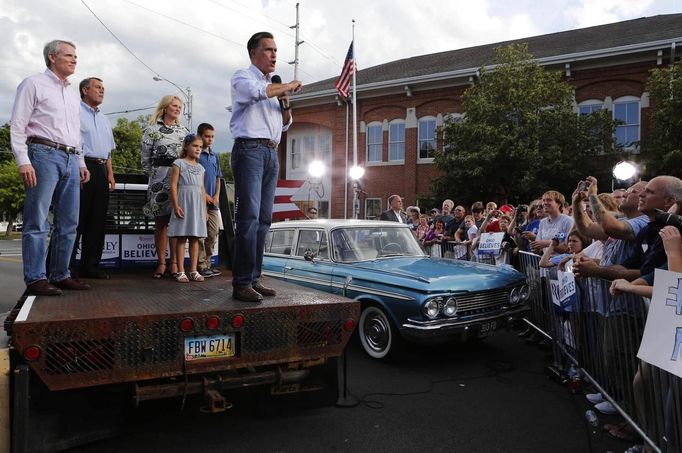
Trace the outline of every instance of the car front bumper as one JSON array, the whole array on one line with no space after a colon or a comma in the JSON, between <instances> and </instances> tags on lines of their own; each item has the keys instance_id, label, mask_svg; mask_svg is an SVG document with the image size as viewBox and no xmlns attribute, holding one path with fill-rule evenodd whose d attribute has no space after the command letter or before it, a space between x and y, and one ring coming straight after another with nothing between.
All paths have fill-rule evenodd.
<instances>
[{"instance_id":1,"label":"car front bumper","mask_svg":"<svg viewBox=\"0 0 682 453\"><path fill-rule=\"evenodd\" d=\"M457 336L468 337L484 337L496 329L505 325L510 321L517 319L521 319L530 309L526 304L514 307L506 308L502 310L479 316L469 317L461 319L455 318L438 319L426 321L421 321L409 319L401 325L401 333L408 339L420 340L439 339L444 339Z\"/></svg>"}]
</instances>

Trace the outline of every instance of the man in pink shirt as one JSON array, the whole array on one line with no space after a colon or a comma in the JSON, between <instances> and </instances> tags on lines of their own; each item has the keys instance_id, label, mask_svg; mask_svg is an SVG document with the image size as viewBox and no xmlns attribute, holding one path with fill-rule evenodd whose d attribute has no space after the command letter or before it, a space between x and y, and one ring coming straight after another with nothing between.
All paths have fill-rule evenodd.
<instances>
[{"instance_id":1,"label":"man in pink shirt","mask_svg":"<svg viewBox=\"0 0 682 453\"><path fill-rule=\"evenodd\" d=\"M25 196L22 235L22 251L24 278L27 288L26 294L51 296L62 294L62 290L84 290L90 287L70 277L69 262L75 239L79 215L80 184L89 181L89 175L80 150L80 100L77 92L71 87L67 77L74 74L77 60L75 45L67 41L55 40L46 44L43 53L47 68L45 72L31 76L22 81L18 87L12 112L10 134L12 150L25 186ZM53 227L51 237L51 257L48 282L46 263L49 226L48 221L49 206L53 206Z\"/></svg>"}]
</instances>

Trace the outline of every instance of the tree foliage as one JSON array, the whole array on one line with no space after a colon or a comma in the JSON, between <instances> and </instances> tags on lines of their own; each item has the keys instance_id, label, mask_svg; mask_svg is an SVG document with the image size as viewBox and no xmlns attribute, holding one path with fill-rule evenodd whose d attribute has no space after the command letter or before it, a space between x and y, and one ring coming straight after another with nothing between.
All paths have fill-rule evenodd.
<instances>
[{"instance_id":1,"label":"tree foliage","mask_svg":"<svg viewBox=\"0 0 682 453\"><path fill-rule=\"evenodd\" d=\"M8 160L0 163L0 210L6 217L9 221L8 228L6 234L7 235L11 229L13 224L16 219L18 214L23 210L24 202L24 185L19 173L18 169L14 160Z\"/></svg>"},{"instance_id":2,"label":"tree foliage","mask_svg":"<svg viewBox=\"0 0 682 453\"><path fill-rule=\"evenodd\" d=\"M219 162L220 166L223 176L223 181L230 182L234 181L231 165L231 152L223 152L218 154Z\"/></svg>"},{"instance_id":3,"label":"tree foliage","mask_svg":"<svg viewBox=\"0 0 682 453\"><path fill-rule=\"evenodd\" d=\"M116 150L112 155L112 165L115 173L142 173L140 144L142 139L143 131L147 123L147 116L140 116L132 121L125 118L119 118L113 130L114 137L116 144Z\"/></svg>"},{"instance_id":4,"label":"tree foliage","mask_svg":"<svg viewBox=\"0 0 682 453\"><path fill-rule=\"evenodd\" d=\"M682 61L668 68L655 68L651 73L647 88L654 106L650 115L652 130L643 143L646 152L647 162L646 170L649 175L665 174L682 177Z\"/></svg>"},{"instance_id":5,"label":"tree foliage","mask_svg":"<svg viewBox=\"0 0 682 453\"><path fill-rule=\"evenodd\" d=\"M470 203L477 200L508 200L512 202L527 202L549 189L556 189L567 195L572 193L577 181L589 175L608 180L612 162L618 159L613 138L615 124L606 110L582 117L575 113L573 87L563 80L561 73L547 71L531 58L526 45L513 45L496 49L496 68L489 70L482 66L477 83L465 91L462 102L465 114L462 118L449 118L444 125L444 149L435 154L435 164L445 175L433 182L432 191L441 198L454 198L459 203Z\"/></svg>"},{"instance_id":6,"label":"tree foliage","mask_svg":"<svg viewBox=\"0 0 682 453\"><path fill-rule=\"evenodd\" d=\"M0 162L4 162L13 160L13 156L11 151L10 130L10 124L6 122L0 129Z\"/></svg>"}]
</instances>

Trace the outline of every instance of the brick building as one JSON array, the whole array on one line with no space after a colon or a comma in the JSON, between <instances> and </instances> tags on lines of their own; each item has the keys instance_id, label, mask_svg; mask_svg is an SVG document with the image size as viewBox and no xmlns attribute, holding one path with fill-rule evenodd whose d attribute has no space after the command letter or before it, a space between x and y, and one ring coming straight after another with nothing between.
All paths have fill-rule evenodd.
<instances>
[{"instance_id":1,"label":"brick building","mask_svg":"<svg viewBox=\"0 0 682 453\"><path fill-rule=\"evenodd\" d=\"M404 206L415 204L419 198L430 198L430 183L439 173L433 163L433 151L442 145L435 132L447 115L463 115L461 100L462 93L473 82L480 67L489 64L493 59L495 48L515 43L527 43L531 54L547 69L563 71L565 77L575 88L576 113L587 113L604 107L625 123L616 130L616 139L627 146L648 134L647 113L652 107L645 87L650 69L668 65L675 56L675 45L682 45L682 14L658 16L414 57L391 62L357 71L358 162L366 170L360 184L360 218L373 218L386 208L388 195L396 193L404 197ZM353 188L346 176L353 160L352 129L352 107L339 100L332 78L308 85L292 99L295 109L295 123L283 138L280 154L282 178L307 180L302 196L298 194L298 204L302 207L311 204L318 206L322 217L341 218L352 217ZM321 159L328 170L320 179L311 179L308 173L308 162ZM682 49L678 49L678 59L682 54Z\"/></svg>"}]
</instances>

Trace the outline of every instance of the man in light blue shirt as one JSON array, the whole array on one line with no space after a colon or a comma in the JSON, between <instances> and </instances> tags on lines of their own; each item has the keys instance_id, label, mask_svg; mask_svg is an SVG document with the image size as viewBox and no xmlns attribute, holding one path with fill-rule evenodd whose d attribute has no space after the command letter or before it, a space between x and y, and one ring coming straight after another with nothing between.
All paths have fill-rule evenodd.
<instances>
[{"instance_id":1,"label":"man in light blue shirt","mask_svg":"<svg viewBox=\"0 0 682 453\"><path fill-rule=\"evenodd\" d=\"M74 256L79 243L78 238L82 239L79 278L90 278L109 279L108 274L98 268L103 253L105 234L105 223L109 200L109 193L115 189L115 182L111 161L111 153L115 146L112 129L109 120L98 110L104 98L104 87L101 78L91 77L81 81L79 88L81 97L80 112L80 130L85 163L91 175L90 180L82 186L80 197L80 210Z\"/></svg>"},{"instance_id":2,"label":"man in light blue shirt","mask_svg":"<svg viewBox=\"0 0 682 453\"><path fill-rule=\"evenodd\" d=\"M233 298L249 302L260 302L263 296L274 296L276 292L260 283L265 240L271 222L276 184L279 172L277 149L283 131L287 130L292 122L288 94L299 90L302 85L300 81L295 80L285 84L271 76L276 67L277 49L273 35L267 32L258 32L250 38L247 45L251 66L247 69L238 70L231 79L232 116L230 123L231 134L235 140L231 160L235 184L235 232L233 270Z\"/></svg>"}]
</instances>

